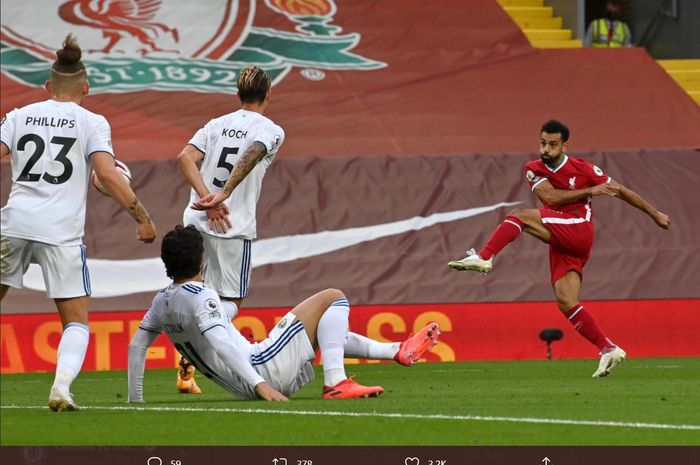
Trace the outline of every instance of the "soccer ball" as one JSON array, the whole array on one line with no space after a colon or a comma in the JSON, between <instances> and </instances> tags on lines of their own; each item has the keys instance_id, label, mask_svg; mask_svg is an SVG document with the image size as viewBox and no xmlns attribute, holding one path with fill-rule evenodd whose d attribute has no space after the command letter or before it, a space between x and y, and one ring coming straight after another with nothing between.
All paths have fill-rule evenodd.
<instances>
[{"instance_id":1,"label":"soccer ball","mask_svg":"<svg viewBox=\"0 0 700 465\"><path fill-rule=\"evenodd\" d=\"M115 159L115 167L118 172L122 174L127 183L130 184L132 179L132 175L130 170L126 164L120 161ZM94 171L93 171L91 176L91 180L92 184L102 195L107 196L111 196L109 190L104 186L102 184Z\"/></svg>"}]
</instances>

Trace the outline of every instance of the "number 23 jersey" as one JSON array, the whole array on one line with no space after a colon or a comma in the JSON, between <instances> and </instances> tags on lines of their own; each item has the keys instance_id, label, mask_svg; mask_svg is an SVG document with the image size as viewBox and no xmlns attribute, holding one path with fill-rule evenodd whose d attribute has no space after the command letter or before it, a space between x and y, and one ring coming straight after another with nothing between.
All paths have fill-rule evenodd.
<instances>
[{"instance_id":1,"label":"number 23 jersey","mask_svg":"<svg viewBox=\"0 0 700 465\"><path fill-rule=\"evenodd\" d=\"M3 235L31 240L56 245L76 245L81 243L84 232L86 198L91 167L90 156L96 152L106 152L113 155L109 123L103 116L91 112L72 102L61 102L46 100L11 111L2 122L0 141L10 149L12 165L12 185L8 201L1 211L1 226Z\"/></svg>"}]
</instances>

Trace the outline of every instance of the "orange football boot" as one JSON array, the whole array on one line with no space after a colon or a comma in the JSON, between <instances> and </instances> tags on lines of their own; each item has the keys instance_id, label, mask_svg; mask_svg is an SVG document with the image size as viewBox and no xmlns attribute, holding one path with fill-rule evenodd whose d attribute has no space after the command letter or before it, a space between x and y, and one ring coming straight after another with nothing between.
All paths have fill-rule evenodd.
<instances>
[{"instance_id":1,"label":"orange football boot","mask_svg":"<svg viewBox=\"0 0 700 465\"><path fill-rule=\"evenodd\" d=\"M436 345L441 334L439 330L439 325L435 322L431 322L417 333L401 343L399 350L394 357L394 360L401 365L410 366L419 360L422 355Z\"/></svg>"},{"instance_id":2,"label":"orange football boot","mask_svg":"<svg viewBox=\"0 0 700 465\"><path fill-rule=\"evenodd\" d=\"M176 387L181 394L182 393L201 394L202 392L198 386L194 377L195 368L185 357L181 357L179 364L181 366L178 370Z\"/></svg>"},{"instance_id":3,"label":"orange football boot","mask_svg":"<svg viewBox=\"0 0 700 465\"><path fill-rule=\"evenodd\" d=\"M359 384L353 380L354 376L351 376L332 387L328 386L323 386L323 399L345 399L358 398L377 397L385 391L382 386L364 386Z\"/></svg>"}]
</instances>

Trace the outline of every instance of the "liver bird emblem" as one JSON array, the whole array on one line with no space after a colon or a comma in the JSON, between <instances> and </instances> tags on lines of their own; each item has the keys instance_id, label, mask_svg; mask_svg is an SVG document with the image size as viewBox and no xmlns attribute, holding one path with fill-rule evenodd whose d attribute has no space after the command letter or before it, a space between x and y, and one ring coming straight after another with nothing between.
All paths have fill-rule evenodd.
<instances>
[{"instance_id":1,"label":"liver bird emblem","mask_svg":"<svg viewBox=\"0 0 700 465\"><path fill-rule=\"evenodd\" d=\"M60 17L70 23L102 30L103 35L108 41L104 48L92 51L110 53L121 40L128 37L135 38L143 46L138 51L143 55L154 52L176 52L176 50L167 50L158 47L156 40L163 34L171 34L176 43L179 39L178 30L153 20L160 7L161 0L69 0L60 5L58 12ZM124 52L115 48L115 52Z\"/></svg>"}]
</instances>

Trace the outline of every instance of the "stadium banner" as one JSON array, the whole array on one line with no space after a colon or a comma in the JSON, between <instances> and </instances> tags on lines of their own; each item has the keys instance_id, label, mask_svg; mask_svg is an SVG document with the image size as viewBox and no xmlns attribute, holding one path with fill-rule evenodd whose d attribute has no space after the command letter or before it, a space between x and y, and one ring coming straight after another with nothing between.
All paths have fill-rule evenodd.
<instances>
[{"instance_id":1,"label":"stadium banner","mask_svg":"<svg viewBox=\"0 0 700 465\"><path fill-rule=\"evenodd\" d=\"M477 360L530 360L546 358L546 345L538 336L544 328L560 328L563 332L563 339L552 344L553 359L584 358L598 358L595 348L576 333L552 302L531 302L527 303L503 303L355 306L351 309L350 326L352 331L383 341L401 341L431 321L439 322L443 335L439 344L424 357L426 362L443 362ZM624 347L632 357L659 357L700 356L700 300L641 300L637 301L598 301L586 303L586 307L614 341ZM61 332L61 324L57 314L0 315L0 373L49 372L55 370L56 354ZM143 315L143 311L92 312L90 324L91 339L83 370L123 370L127 368L127 346ZM243 334L253 340L262 340L289 308L243 309L233 322ZM179 356L163 334L148 351L147 368L175 368ZM361 363L357 359L347 363Z\"/></svg>"},{"instance_id":2,"label":"stadium banner","mask_svg":"<svg viewBox=\"0 0 700 465\"><path fill-rule=\"evenodd\" d=\"M245 65L259 65L269 73L274 84L268 116L284 128L288 136L281 153L285 158L378 156L485 155L526 152L536 148L539 125L550 116L558 115L573 129L572 150L698 148L700 115L697 105L642 46L612 50L533 48L523 32L496 0L442 0L439 5L421 0L354 1L350 0L161 0L157 1L9 0L0 2L0 114L45 98L43 87L56 51L69 31L76 34L91 87L86 108L109 118L117 155L122 159L172 159L205 121L231 111L237 104L233 95L239 70ZM564 108L550 109L541 106L542 92L567 100ZM542 86L542 70L557 62L557 72L547 73L547 86Z\"/></svg>"}]
</instances>

